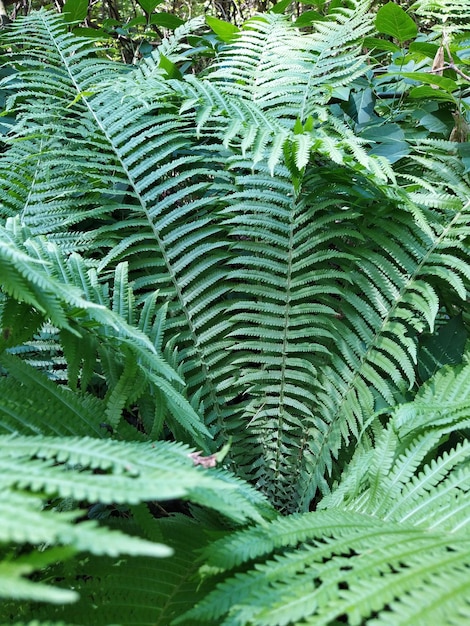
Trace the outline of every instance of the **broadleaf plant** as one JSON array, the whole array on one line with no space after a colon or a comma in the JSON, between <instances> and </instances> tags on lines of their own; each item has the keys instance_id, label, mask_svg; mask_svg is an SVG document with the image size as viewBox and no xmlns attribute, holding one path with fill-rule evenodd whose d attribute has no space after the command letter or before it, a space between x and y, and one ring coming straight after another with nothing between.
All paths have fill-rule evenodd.
<instances>
[{"instance_id":1,"label":"broadleaf plant","mask_svg":"<svg viewBox=\"0 0 470 626\"><path fill-rule=\"evenodd\" d=\"M42 9L16 21L4 36L4 57L11 70L1 83L9 123L0 158L0 458L5 494L0 575L6 582L1 619L77 624L200 623L229 626L308 624L426 624L431 618L449 626L468 616L468 374L469 186L466 129L468 110L467 38L452 6L428 33L416 35L419 21L392 2L372 11L367 0L350 0L320 13L307 11L296 24L280 9L251 18L237 30L210 19L215 55L198 64L200 20L188 21L133 67L108 59L100 46L71 32L63 17ZM11 524L13 508L22 510L22 523Z\"/></svg>"}]
</instances>

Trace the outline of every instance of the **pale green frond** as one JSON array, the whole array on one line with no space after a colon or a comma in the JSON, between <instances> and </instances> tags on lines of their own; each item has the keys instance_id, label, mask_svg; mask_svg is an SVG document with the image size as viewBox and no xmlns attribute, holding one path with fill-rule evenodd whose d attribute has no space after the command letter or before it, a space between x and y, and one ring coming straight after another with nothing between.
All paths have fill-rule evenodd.
<instances>
[{"instance_id":1,"label":"pale green frond","mask_svg":"<svg viewBox=\"0 0 470 626\"><path fill-rule=\"evenodd\" d=\"M171 390L151 364L156 343L123 325L105 332L106 345L97 349L103 377L112 382L106 396L110 421L115 425L126 410L141 412L144 432L161 433L165 422L176 437L215 436L214 450L233 436L229 462L284 510L307 510L317 491L328 492L336 474L341 447L351 445L375 410L393 406L416 386L419 336L433 329L438 312L462 307L470 275L468 260L468 192L463 163L449 143L424 139L410 143L406 160L396 168L369 153L369 147L337 107L330 106L331 84L347 86L372 69L360 48L373 23L367 2L357 1L312 26L311 32L298 31L285 16L269 15L251 20L203 73L169 81L156 69L158 53L141 68L131 68L110 80L105 62L92 85L86 41L72 42L56 20L48 31L46 12L27 16L28 43L15 31L18 78L25 87L23 101L17 93L19 123L11 132L23 141L13 142L5 154L18 166L29 144L29 180L34 182L37 168L47 171L45 156L66 175L81 176L70 156L79 142L81 159L91 155L75 190L92 188L94 207L107 205L94 234L102 247L89 253L81 270L76 256L69 262L80 288L108 303L99 282L116 274L112 297L116 309L132 321L133 297L139 308L158 289L157 303L166 302L166 321L157 336L170 365ZM37 61L44 47L46 67L55 68L61 55L68 59L56 97L53 123L45 114L35 119L33 136L27 126L40 107L47 109L49 95L37 87ZM75 340L67 341L68 355L79 354L87 382L91 373ZM118 365L111 345L119 341L119 355L137 355L139 370L127 360ZM40 220L45 198L28 204L28 215ZM72 117L60 123L72 92L77 99ZM142 388L138 377L150 367L155 384ZM171 47L175 60L185 49L178 35ZM82 120L80 142L74 133L77 119ZM66 263L56 268L71 282ZM78 385L77 363L71 369L73 384ZM65 147L61 166L55 146ZM28 66L28 48L36 50ZM67 57L79 49L77 60Z\"/></svg>"},{"instance_id":2,"label":"pale green frond","mask_svg":"<svg viewBox=\"0 0 470 626\"><path fill-rule=\"evenodd\" d=\"M15 563L7 564L2 563L0 566L0 576L2 596L6 598L12 598L18 600L28 600L42 602L48 602L56 604L63 604L73 602L77 599L77 594L72 591L56 588L38 583L32 583L27 579L19 577L24 573L28 573L28 569L21 565L15 567ZM55 622L35 622L28 623L34 626L42 626L49 624L56 626ZM61 626L62 622L57 625Z\"/></svg>"},{"instance_id":3,"label":"pale green frond","mask_svg":"<svg viewBox=\"0 0 470 626\"><path fill-rule=\"evenodd\" d=\"M464 16L468 15L468 5L466 0L450 0L449 2L445 0L415 0L411 8L417 15L429 18L435 18L438 27L443 27L447 29L467 31L468 27L465 20L460 19Z\"/></svg>"},{"instance_id":4,"label":"pale green frond","mask_svg":"<svg viewBox=\"0 0 470 626\"><path fill-rule=\"evenodd\" d=\"M242 533L214 544L214 552L206 552L207 565L203 568L208 574L213 566L223 562L228 570L231 566L230 552L234 550L247 562L266 551L268 557L242 573L236 573L221 583L179 621L217 621L226 624L284 625L302 623L330 623L346 614L349 623L356 623L383 608L408 587L418 591L427 579L426 570L430 575L445 576L447 571L455 571L468 557L468 549L459 545L457 537L428 533L409 525L387 524L367 516L363 517L333 509L327 512L304 514L293 521L292 534L288 532L288 519L283 527L285 531L274 544L284 548L277 554L267 535L276 533L279 523L275 520L262 536L259 529ZM254 551L248 547L260 541L262 547Z\"/></svg>"},{"instance_id":5,"label":"pale green frond","mask_svg":"<svg viewBox=\"0 0 470 626\"><path fill-rule=\"evenodd\" d=\"M449 433L467 425L467 416L443 422L438 404L435 411L428 409L426 422L416 420L414 429L402 434L396 419L400 413L398 408L386 427L372 427L369 444L358 448L339 486L320 503L319 511L275 519L264 526L238 531L213 543L205 550L201 576L219 576L215 589L174 623L219 623L228 626L285 626L297 624L369 623L378 624L425 624L439 615L439 623L451 626L460 623L468 608L468 578L470 558L468 539L469 444L467 440L449 448L446 443ZM423 386L422 394L439 398L447 383L450 393L449 408L453 403L452 393L466 395L468 372L462 367L446 368Z\"/></svg>"},{"instance_id":6,"label":"pale green frond","mask_svg":"<svg viewBox=\"0 0 470 626\"><path fill-rule=\"evenodd\" d=\"M174 381L180 382L180 378L156 350L154 344L142 331L126 322L118 313L123 313L129 318L130 305L118 302L124 297L132 302L133 294L127 285L127 273L124 265L118 266L115 276L112 304L105 288L101 287L94 272L88 269L79 255L73 255L65 262L55 246L38 239L25 239L26 233L19 229L15 243L22 262L17 259L11 265L27 283L30 294L18 293L15 288L19 280L3 275L2 287L16 299L40 306L46 320L50 319L61 328L64 336L67 356L74 357L71 361L72 385L76 384L81 362L94 357L97 350L108 380L111 384L105 402L106 407L100 407L100 412L91 411L86 419L97 429L100 422L107 422L115 428L121 419L123 409L142 396L149 384L158 388L166 399L166 405L176 421L193 435L195 440L204 445L204 439L210 435L194 409L175 387ZM24 409L21 397L15 390L9 401L9 410L4 412L5 428L15 428L12 418L15 413L18 426L21 422ZM14 369L22 368L21 385L35 374L16 361L5 362L5 355L2 362L14 377ZM112 370L106 368L110 355L120 348L122 365L113 364ZM2 237L10 239L16 227L14 222L7 229L2 229ZM61 397L62 389L49 384L48 393ZM95 344L85 338L91 332L97 335ZM86 408L79 403L79 420L83 419L81 411ZM39 261L42 272L35 271L35 265ZM118 312L107 309L106 304L115 308ZM80 341L73 340L73 335L78 335ZM33 384L37 384L42 380L40 376ZM87 300L82 296L83 291L87 294ZM3 379L4 386L11 383ZM47 420L43 426L48 429Z\"/></svg>"},{"instance_id":7,"label":"pale green frond","mask_svg":"<svg viewBox=\"0 0 470 626\"><path fill-rule=\"evenodd\" d=\"M263 497L250 487L223 470L215 469L205 471L194 466L190 449L180 444L162 442L144 443L114 441L109 439L0 436L2 450L1 463L8 471L0 481L5 488L17 486L77 500L128 503L134 504L141 501L174 499L186 496L199 504L215 508L241 522L251 518L261 521L258 509L264 506L269 510Z\"/></svg>"}]
</instances>

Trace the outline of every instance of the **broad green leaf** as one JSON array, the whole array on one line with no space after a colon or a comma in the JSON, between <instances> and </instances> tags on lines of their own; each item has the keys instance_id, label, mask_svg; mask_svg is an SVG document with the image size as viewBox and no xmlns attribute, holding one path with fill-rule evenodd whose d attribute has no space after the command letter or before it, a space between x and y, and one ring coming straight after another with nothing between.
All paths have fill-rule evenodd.
<instances>
[{"instance_id":1,"label":"broad green leaf","mask_svg":"<svg viewBox=\"0 0 470 626\"><path fill-rule=\"evenodd\" d=\"M439 89L433 89L431 86L425 85L413 88L409 93L409 96L412 98L429 100L432 99L437 99L449 102L456 104L456 99L451 94Z\"/></svg>"},{"instance_id":2,"label":"broad green leaf","mask_svg":"<svg viewBox=\"0 0 470 626\"><path fill-rule=\"evenodd\" d=\"M419 124L428 130L429 132L449 135L451 130L438 116L431 113L427 113L419 119Z\"/></svg>"},{"instance_id":3,"label":"broad green leaf","mask_svg":"<svg viewBox=\"0 0 470 626\"><path fill-rule=\"evenodd\" d=\"M331 1L328 6L328 14L330 15L334 14L336 9L340 8L341 9L344 5L344 4L343 0L331 0ZM325 2L323 1L320 6L324 6Z\"/></svg>"},{"instance_id":4,"label":"broad green leaf","mask_svg":"<svg viewBox=\"0 0 470 626\"><path fill-rule=\"evenodd\" d=\"M464 166L465 167L464 174L470 172L470 142L457 143L457 150Z\"/></svg>"},{"instance_id":5,"label":"broad green leaf","mask_svg":"<svg viewBox=\"0 0 470 626\"><path fill-rule=\"evenodd\" d=\"M373 144L369 154L377 156L385 157L390 163L394 163L405 156L410 153L410 148L408 144L405 140L405 135L402 129L394 122L389 124L379 124L369 125L361 134L362 138L370 140Z\"/></svg>"},{"instance_id":6,"label":"broad green leaf","mask_svg":"<svg viewBox=\"0 0 470 626\"><path fill-rule=\"evenodd\" d=\"M294 25L299 28L311 25L313 22L320 21L326 21L327 18L318 12L313 10L303 12L295 22Z\"/></svg>"},{"instance_id":7,"label":"broad green leaf","mask_svg":"<svg viewBox=\"0 0 470 626\"><path fill-rule=\"evenodd\" d=\"M375 97L370 87L357 92L351 92L348 103L346 106L346 112L357 124L362 125L366 124L374 117L376 117L374 112L375 102Z\"/></svg>"},{"instance_id":8,"label":"broad green leaf","mask_svg":"<svg viewBox=\"0 0 470 626\"><path fill-rule=\"evenodd\" d=\"M416 52L425 57L432 59L434 58L439 48L438 45L425 42L415 42L417 41L411 43L409 47L409 51L414 53Z\"/></svg>"},{"instance_id":9,"label":"broad green leaf","mask_svg":"<svg viewBox=\"0 0 470 626\"><path fill-rule=\"evenodd\" d=\"M272 8L271 11L274 13L278 14L283 13L286 8L291 4L292 0L281 0L275 4Z\"/></svg>"},{"instance_id":10,"label":"broad green leaf","mask_svg":"<svg viewBox=\"0 0 470 626\"><path fill-rule=\"evenodd\" d=\"M376 17L375 24L378 31L385 34L390 35L396 39L402 44L406 41L416 37L418 30L416 25L409 15L397 4L390 2L379 9Z\"/></svg>"},{"instance_id":11,"label":"broad green leaf","mask_svg":"<svg viewBox=\"0 0 470 626\"><path fill-rule=\"evenodd\" d=\"M100 40L104 40L109 39L110 35L106 31L102 29L98 29L82 27L78 27L73 29L74 34L79 37L85 37L91 39Z\"/></svg>"},{"instance_id":12,"label":"broad green leaf","mask_svg":"<svg viewBox=\"0 0 470 626\"><path fill-rule=\"evenodd\" d=\"M386 141L376 145L370 150L369 154L372 155L384 157L392 164L396 162L407 155L410 151L410 147L405 141L397 142L390 142Z\"/></svg>"},{"instance_id":13,"label":"broad green leaf","mask_svg":"<svg viewBox=\"0 0 470 626\"><path fill-rule=\"evenodd\" d=\"M160 12L151 16L150 20L150 24L154 24L160 26L164 28L173 29L177 28L185 22L176 16L166 12Z\"/></svg>"},{"instance_id":14,"label":"broad green leaf","mask_svg":"<svg viewBox=\"0 0 470 626\"><path fill-rule=\"evenodd\" d=\"M159 66L167 73L168 78L182 80L182 75L180 71L176 65L165 56L162 54L160 54L159 62Z\"/></svg>"},{"instance_id":15,"label":"broad green leaf","mask_svg":"<svg viewBox=\"0 0 470 626\"><path fill-rule=\"evenodd\" d=\"M63 11L64 19L68 22L73 23L77 23L81 22L86 18L88 11L88 0L67 0L63 7Z\"/></svg>"},{"instance_id":16,"label":"broad green leaf","mask_svg":"<svg viewBox=\"0 0 470 626\"><path fill-rule=\"evenodd\" d=\"M141 15L139 15L127 23L127 27L130 28L135 27L133 26L144 25L144 27L147 23L147 20L145 16Z\"/></svg>"},{"instance_id":17,"label":"broad green leaf","mask_svg":"<svg viewBox=\"0 0 470 626\"><path fill-rule=\"evenodd\" d=\"M151 14L157 6L163 2L165 0L138 0L138 3L141 7L147 14Z\"/></svg>"},{"instance_id":18,"label":"broad green leaf","mask_svg":"<svg viewBox=\"0 0 470 626\"><path fill-rule=\"evenodd\" d=\"M331 97L339 99L339 100L348 101L351 90L350 87L341 86L339 87L335 87L331 92Z\"/></svg>"},{"instance_id":19,"label":"broad green leaf","mask_svg":"<svg viewBox=\"0 0 470 626\"><path fill-rule=\"evenodd\" d=\"M295 123L294 126L294 134L296 135L300 134L304 132L304 128L301 120L299 119L301 118L297 118Z\"/></svg>"},{"instance_id":20,"label":"broad green leaf","mask_svg":"<svg viewBox=\"0 0 470 626\"><path fill-rule=\"evenodd\" d=\"M206 16L206 23L211 29L222 41L226 42L230 42L234 36L239 30L236 26L224 21L210 16Z\"/></svg>"},{"instance_id":21,"label":"broad green leaf","mask_svg":"<svg viewBox=\"0 0 470 626\"><path fill-rule=\"evenodd\" d=\"M470 40L466 40L465 42L461 42L461 46L463 43L464 45L463 49L460 49L456 51L456 55L460 60L466 64L470 64Z\"/></svg>"},{"instance_id":22,"label":"broad green leaf","mask_svg":"<svg viewBox=\"0 0 470 626\"><path fill-rule=\"evenodd\" d=\"M152 53L153 49L153 47L151 43L145 40L140 44L139 48L139 52L142 57L144 57L148 56Z\"/></svg>"},{"instance_id":23,"label":"broad green leaf","mask_svg":"<svg viewBox=\"0 0 470 626\"><path fill-rule=\"evenodd\" d=\"M363 43L364 47L373 51L376 50L381 50L391 52L399 52L400 50L399 46L390 41L383 39L373 37L365 38Z\"/></svg>"},{"instance_id":24,"label":"broad green leaf","mask_svg":"<svg viewBox=\"0 0 470 626\"><path fill-rule=\"evenodd\" d=\"M437 75L427 73L423 72L400 72L399 75L414 80L419 81L426 84L432 85L436 85L440 88L450 93L455 92L458 88L457 82L449 78Z\"/></svg>"},{"instance_id":25,"label":"broad green leaf","mask_svg":"<svg viewBox=\"0 0 470 626\"><path fill-rule=\"evenodd\" d=\"M113 18L110 18L103 20L102 27L108 29L112 29L117 26L118 26L122 23L121 22Z\"/></svg>"}]
</instances>

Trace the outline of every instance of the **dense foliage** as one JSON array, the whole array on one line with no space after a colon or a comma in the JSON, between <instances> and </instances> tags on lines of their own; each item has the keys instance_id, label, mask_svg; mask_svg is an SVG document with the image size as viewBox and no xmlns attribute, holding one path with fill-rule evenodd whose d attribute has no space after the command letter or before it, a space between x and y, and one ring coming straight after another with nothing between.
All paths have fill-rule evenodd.
<instances>
[{"instance_id":1,"label":"dense foliage","mask_svg":"<svg viewBox=\"0 0 470 626\"><path fill-rule=\"evenodd\" d=\"M470 377L468 326L470 171L467 117L470 106L470 16L464 2L418 1L408 13L392 2L372 9L368 0L326 4L293 20L285 2L237 27L214 20L189 19L132 67L120 62L89 34L75 32L68 17L41 10L19 19L3 34L2 151L0 158L0 439L3 497L0 512L0 614L2 623L81 624L161 624L198 623L230 626L308 624L463 624L470 615L468 528ZM413 16L430 18L427 30L419 33Z\"/></svg>"}]
</instances>

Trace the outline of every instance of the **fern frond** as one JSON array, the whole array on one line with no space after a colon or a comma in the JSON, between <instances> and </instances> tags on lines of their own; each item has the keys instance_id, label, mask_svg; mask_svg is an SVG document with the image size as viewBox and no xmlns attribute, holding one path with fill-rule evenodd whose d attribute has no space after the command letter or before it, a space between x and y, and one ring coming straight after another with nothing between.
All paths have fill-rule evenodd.
<instances>
[{"instance_id":1,"label":"fern frond","mask_svg":"<svg viewBox=\"0 0 470 626\"><path fill-rule=\"evenodd\" d=\"M249 546L260 540L267 549L268 559L249 568L247 572L235 574L219 585L194 609L186 614L185 621L217 621L222 624L232 624L235 618L239 624L265 625L270 624L283 625L301 623L329 623L345 615L350 623L355 623L386 606L388 602L406 592L406 586L415 583L418 590L427 578L426 573L446 576L448 570L457 573L459 565L468 561L468 552L454 535L431 534L410 525L387 523L368 517L333 509L329 511L302 515L295 520L292 534L288 530L289 517L284 522L284 531L277 545L282 546L282 551L271 553L272 543L266 535L274 532L279 523L275 522L265 535L258 530L241 534L220 541L220 545L214 544L214 561L206 551L208 571L221 560L228 569L231 559L226 557L233 549L245 561L259 555L262 550L250 550ZM450 557L445 556L455 547L456 552Z\"/></svg>"},{"instance_id":2,"label":"fern frond","mask_svg":"<svg viewBox=\"0 0 470 626\"><path fill-rule=\"evenodd\" d=\"M468 5L465 0L451 0L449 3L444 0L416 0L413 4L411 8L417 15L434 18L442 24L446 29L459 30L468 30L468 24L466 24L465 17L468 19Z\"/></svg>"},{"instance_id":3,"label":"fern frond","mask_svg":"<svg viewBox=\"0 0 470 626\"><path fill-rule=\"evenodd\" d=\"M143 500L156 500L173 499L188 496L196 503L215 508L240 522L250 518L261 520L258 510L266 502L261 495L225 471L216 469L208 473L195 468L188 448L182 445L160 442L150 443L122 442L110 440L85 438L59 438L0 436L0 445L2 449L2 464L9 472L0 481L6 488L16 485L36 491L42 490L50 495L58 495L63 498L72 497L77 500L84 500L105 502L136 503ZM72 472L70 467L79 467L79 472ZM97 468L102 473L94 473Z\"/></svg>"},{"instance_id":4,"label":"fern frond","mask_svg":"<svg viewBox=\"0 0 470 626\"><path fill-rule=\"evenodd\" d=\"M84 435L93 434L98 437L102 437L104 433L100 426L104 416L105 407L102 401L89 394L75 394L53 382L30 365L18 358L4 353L0 358L1 368L9 375L0 377L0 385L2 400L0 407L0 431L5 434L17 432L25 434L70 435Z\"/></svg>"},{"instance_id":5,"label":"fern frond","mask_svg":"<svg viewBox=\"0 0 470 626\"><path fill-rule=\"evenodd\" d=\"M208 213L219 193L224 193L228 177L218 161L219 148L212 156L209 147L194 147L197 132L191 129L191 121L178 113L178 106L168 100L162 107L158 101L151 105L127 96L126 85L117 81L105 92L82 89L80 62L67 64L70 87L80 94L79 105L86 108L83 116L89 132L86 136L87 150L101 152L103 163L102 172L113 171L108 209L132 210L123 242L116 253L126 253L136 290L160 289L161 298L169 298L173 328L179 332L183 341L195 350L185 369L192 388L200 388L200 360L206 374L201 400L205 406L208 423L215 424L218 431L224 428L222 415L227 412L214 390L219 374L210 375L208 345L217 330L220 354L227 344L223 342L224 325L212 326L213 314L221 309L229 287L224 281L222 267L227 254L222 250L223 241L216 242L215 237L220 231ZM73 47L53 29L47 30L47 16L40 13L28 17L30 28L48 32L53 64L55 56L67 55ZM112 224L100 233L101 242L108 240L113 245L113 237L122 234ZM60 142L68 142L59 127L55 137ZM220 255L207 256L207 250L220 249ZM116 250L106 261L115 261ZM62 109L69 104L62 100ZM147 226L142 229L142 218Z\"/></svg>"},{"instance_id":6,"label":"fern frond","mask_svg":"<svg viewBox=\"0 0 470 626\"><path fill-rule=\"evenodd\" d=\"M95 356L90 348L97 350L110 387L104 407L88 411L82 401L78 401L80 419L89 422L97 432L97 424L106 418L111 426L117 426L125 406L141 397L149 384L158 389L166 400L166 406L177 422L202 444L209 434L191 405L173 385L183 382L176 373L164 360L148 337L136 327L127 323L119 313L132 320L130 303L122 304L122 293L128 301L133 297L127 285L127 272L125 266L118 266L115 277L112 305L105 289L101 288L94 272L89 271L80 257L72 255L66 262L55 246L42 240L32 238L26 239L27 232L18 228L18 222L12 221L4 228L0 228L1 256L8 271L2 277L2 288L14 298L32 305L43 313L45 320L50 320L61 330L65 340L67 355L71 357L72 383L76 384L80 363ZM8 429L12 424L11 416L16 415L17 424L21 423L25 407L20 396L15 390L9 400L10 409L4 413ZM4 355L3 364L14 378L20 364ZM34 374L31 370L23 366L20 383L24 387ZM61 389L50 384L47 391L50 396L58 395L64 400ZM85 340L80 347L76 339L96 332L96 342ZM38 375L29 386L45 387L45 381ZM115 361L109 356L120 350L120 359ZM12 382L2 379L3 386L10 386ZM66 424L73 424L76 420L72 417ZM112 370L106 367L106 363L113 363ZM114 307L114 311L107 308L104 303ZM42 269L36 272L36 263ZM51 432L45 422L46 432ZM50 408L42 404L45 411ZM5 240L9 244L6 251Z\"/></svg>"},{"instance_id":7,"label":"fern frond","mask_svg":"<svg viewBox=\"0 0 470 626\"><path fill-rule=\"evenodd\" d=\"M21 67L22 73L14 72L4 80L4 88L11 93L7 106L16 109L18 122L13 133L5 140L14 146L2 160L0 173L3 205L9 215L19 213L36 233L58 233L59 238L70 248L85 249L95 237L93 233L77 232L75 240L64 235L64 225L72 227L85 218L84 212L99 219L109 212L109 190L116 182L113 165L109 163L109 154L103 154L99 164L92 154L101 154L104 148L95 137L86 143L92 129L85 115L84 96L92 92L97 76L104 80L115 78L124 68L95 57L84 39L77 38L65 28L61 16L53 16L47 23L44 14L39 14L32 20L27 20L21 25L12 25L10 44L14 40L16 47L10 55L12 68ZM41 48L47 49L48 70L42 77L40 69L44 64ZM29 46L32 38L38 43L39 47ZM70 53L70 57L62 53L66 48ZM24 47L29 47L28 54L23 54Z\"/></svg>"},{"instance_id":8,"label":"fern frond","mask_svg":"<svg viewBox=\"0 0 470 626\"><path fill-rule=\"evenodd\" d=\"M469 440L443 450L448 434L468 425L468 414L443 423L438 403L435 410L428 404L425 420L417 420L402 432L403 417L397 409L386 428L377 428L375 445L359 446L340 485L319 504L322 510L273 520L265 528L257 527L239 531L215 542L204 553L201 575L225 574L225 578L193 609L176 621L247 625L333 624L337 620L351 624L366 623L383 624L426 624L433 609L442 624L458 624L468 607L468 578L470 558L468 539ZM451 412L454 393L468 395L468 369L467 365L456 368L446 368L423 386L422 395L431 398L451 389L449 407Z\"/></svg>"},{"instance_id":9,"label":"fern frond","mask_svg":"<svg viewBox=\"0 0 470 626\"><path fill-rule=\"evenodd\" d=\"M136 503L186 497L203 506L213 507L239 524L251 519L263 523L263 515L272 515L272 510L259 493L227 473L217 469L205 470L194 465L189 448L180 444L159 442L143 444L86 438L0 436L0 463L3 469L1 482L3 495L0 507L0 539L3 545L24 544L48 547L42 552L22 551L21 556L14 556L14 551L0 562L0 579L5 580L0 595L10 600L0 611L10 611L11 599L40 600L63 604L77 600L77 591L87 593L87 589L78 589L75 579L69 583L74 591L44 586L38 581L27 581L21 577L35 570L53 567L57 561L70 559L75 553L85 551L95 555L107 555L114 558L121 554L163 557L172 554L171 548L159 542L160 534L152 531L151 525L145 533L150 539L143 539L127 528L112 530L93 521L83 521L83 511L76 507L75 502ZM185 559L182 566L168 569L173 577L171 596L177 592L177 585L188 583ZM166 570L155 569L147 560L148 571L153 579L167 576ZM44 501L45 496L62 498L71 502L71 507L62 507L59 500L53 500L46 506ZM171 531L176 532L176 526L168 528L168 536L181 548ZM160 607L165 617L169 615ZM194 559L190 552L187 558ZM146 517L145 526L150 523Z\"/></svg>"},{"instance_id":10,"label":"fern frond","mask_svg":"<svg viewBox=\"0 0 470 626\"><path fill-rule=\"evenodd\" d=\"M316 491L329 491L340 446L349 444L377 408L395 405L416 383L417 344L422 331L433 330L439 308L461 307L470 275L467 250L468 196L462 165L454 155L445 155L445 147L424 142L411 146L403 176L384 161L368 154L363 140L326 104L330 79L344 85L369 68L359 47L371 24L366 2L358 1L338 13L334 21L316 22L313 34L301 33L279 15L252 19L203 76L166 81L156 69L136 69L90 88L87 62L82 69L86 78L82 89L80 62L67 62L68 90L78 96L87 150L100 152L104 180L109 183L108 208L119 206L120 224L113 209L97 236L108 250L119 244L99 261L90 255L101 276L119 274L114 307L127 316L132 308L128 280L139 304L158 288L158 301L167 303L163 348L180 379L173 376L170 395L167 382L153 381L167 404L158 410L145 392L139 398L148 432L160 433L167 412L173 414L171 429L179 434L180 417L194 439L207 427L219 445L233 434L231 460L284 510L307 510ZM116 424L128 398L135 399L126 378L133 366L126 360L121 368L105 349L99 355L106 375L117 389L108 393L110 419ZM66 57L72 49L58 31L47 34L52 67L59 52ZM42 33L34 46L43 47L48 15L41 13L25 18ZM50 137L34 126L42 141L66 142L67 133L59 128ZM59 92L57 106L65 110L69 103ZM134 350L119 332L120 348ZM69 341L69 355L77 350L77 342ZM431 176L421 184L423 167ZM84 274L80 289L90 289ZM71 169L68 156L63 170ZM196 414L203 414L204 428Z\"/></svg>"},{"instance_id":11,"label":"fern frond","mask_svg":"<svg viewBox=\"0 0 470 626\"><path fill-rule=\"evenodd\" d=\"M85 562L78 559L72 564L80 600L74 604L45 610L40 607L36 614L37 618L43 615L73 623L92 623L98 626L114 623L124 624L150 622L159 626L166 626L183 611L192 607L197 600L203 597L206 585L199 587L194 586L194 577L197 571L198 565L194 558L196 551L206 544L206 539L200 534L200 527L190 520L181 516L174 516L169 519L152 520L153 527L161 533L163 541L175 551L172 558L156 562L150 558L141 557L113 559L91 557ZM63 567L57 566L54 575L65 577L67 581L70 574L70 564ZM93 576L86 575L92 570Z\"/></svg>"}]
</instances>

